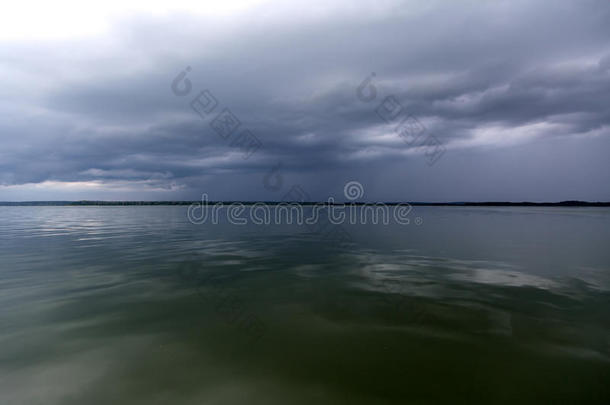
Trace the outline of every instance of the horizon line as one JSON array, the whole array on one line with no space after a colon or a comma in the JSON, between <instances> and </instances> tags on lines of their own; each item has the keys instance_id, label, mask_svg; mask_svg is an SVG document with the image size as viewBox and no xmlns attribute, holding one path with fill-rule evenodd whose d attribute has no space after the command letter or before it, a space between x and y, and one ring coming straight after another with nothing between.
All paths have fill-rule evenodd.
<instances>
[{"instance_id":1,"label":"horizon line","mask_svg":"<svg viewBox=\"0 0 610 405\"><path fill-rule=\"evenodd\" d=\"M353 201L342 202L312 201L236 200L219 200L217 201L207 201L208 205L221 203L224 204L236 204L240 203L245 205L264 204L270 204L274 205L285 204L318 205L374 205L378 204L395 205L406 204L414 206L540 206L581 207L585 206L610 207L610 201L592 201L568 200L553 202L511 201L456 201L444 202L404 201L400 202L392 201L361 202ZM36 200L32 201L0 201L0 206L94 206L113 205L117 206L126 205L188 205L202 203L198 200Z\"/></svg>"}]
</instances>

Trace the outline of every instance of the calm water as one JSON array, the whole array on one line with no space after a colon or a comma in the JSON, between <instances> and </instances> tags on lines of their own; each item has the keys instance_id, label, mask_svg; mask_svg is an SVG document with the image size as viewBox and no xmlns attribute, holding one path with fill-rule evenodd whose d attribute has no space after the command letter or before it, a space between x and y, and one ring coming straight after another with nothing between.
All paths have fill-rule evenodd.
<instances>
[{"instance_id":1,"label":"calm water","mask_svg":"<svg viewBox=\"0 0 610 405\"><path fill-rule=\"evenodd\" d=\"M0 404L376 404L479 403L483 404L610 403L610 209L417 207L410 215L423 218L422 225L344 225L351 241L339 244L328 227L322 231L296 226L193 225L186 220L186 207L0 207Z\"/></svg>"}]
</instances>

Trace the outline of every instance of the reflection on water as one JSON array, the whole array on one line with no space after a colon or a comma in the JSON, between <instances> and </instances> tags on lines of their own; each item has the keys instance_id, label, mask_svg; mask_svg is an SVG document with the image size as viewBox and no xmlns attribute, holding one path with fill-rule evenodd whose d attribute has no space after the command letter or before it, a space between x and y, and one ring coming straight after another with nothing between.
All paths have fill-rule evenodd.
<instances>
[{"instance_id":1,"label":"reflection on water","mask_svg":"<svg viewBox=\"0 0 610 405\"><path fill-rule=\"evenodd\" d=\"M345 226L354 242L340 245L298 226L272 226L192 225L186 219L186 207L0 207L0 404L18 404L152 404L469 403L610 403L610 249L610 209L415 207L423 225Z\"/></svg>"}]
</instances>

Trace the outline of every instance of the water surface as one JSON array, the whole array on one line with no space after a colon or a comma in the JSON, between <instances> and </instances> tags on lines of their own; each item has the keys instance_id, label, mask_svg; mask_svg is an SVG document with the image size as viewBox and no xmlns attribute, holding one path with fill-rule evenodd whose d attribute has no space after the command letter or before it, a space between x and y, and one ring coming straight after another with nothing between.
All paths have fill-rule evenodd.
<instances>
[{"instance_id":1,"label":"water surface","mask_svg":"<svg viewBox=\"0 0 610 405\"><path fill-rule=\"evenodd\" d=\"M345 244L333 238L333 232L295 225L237 226L226 223L198 225L189 223L183 206L129 206L121 207L0 207L0 404L315 404L542 403L610 403L610 208L415 207L411 215L422 218L422 225L342 225L349 238Z\"/></svg>"}]
</instances>

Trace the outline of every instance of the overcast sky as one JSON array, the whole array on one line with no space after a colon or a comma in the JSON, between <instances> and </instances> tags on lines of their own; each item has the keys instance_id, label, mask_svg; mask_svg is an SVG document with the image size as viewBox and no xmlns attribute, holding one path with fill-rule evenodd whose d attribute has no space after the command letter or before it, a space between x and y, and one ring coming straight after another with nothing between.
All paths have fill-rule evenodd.
<instances>
[{"instance_id":1,"label":"overcast sky","mask_svg":"<svg viewBox=\"0 0 610 405\"><path fill-rule=\"evenodd\" d=\"M364 201L421 201L508 200L517 201L610 200L610 2L606 0L490 1L177 1L125 1L83 2L7 2L0 10L0 200L148 199L196 199L206 192L210 199L281 200L297 185L311 200L342 199L345 182L358 180L365 189ZM236 122L222 127L228 111ZM177 76L185 71L188 83Z\"/></svg>"}]
</instances>

